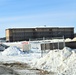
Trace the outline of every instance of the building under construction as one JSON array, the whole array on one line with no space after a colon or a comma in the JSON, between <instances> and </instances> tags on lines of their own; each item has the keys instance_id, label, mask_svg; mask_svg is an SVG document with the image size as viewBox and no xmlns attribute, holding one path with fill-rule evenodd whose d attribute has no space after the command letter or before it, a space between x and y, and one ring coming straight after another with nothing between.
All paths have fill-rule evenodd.
<instances>
[{"instance_id":1,"label":"building under construction","mask_svg":"<svg viewBox=\"0 0 76 75\"><path fill-rule=\"evenodd\" d=\"M65 28L67 27L62 28L56 27L50 28L52 27L39 27L35 28L12 28L6 29L6 41L10 41L11 42L16 41L20 41L27 40L28 41L30 39L43 38L43 37L47 38L60 37L64 36L64 38L73 38L74 36L74 28L73 27L69 27Z\"/></svg>"}]
</instances>

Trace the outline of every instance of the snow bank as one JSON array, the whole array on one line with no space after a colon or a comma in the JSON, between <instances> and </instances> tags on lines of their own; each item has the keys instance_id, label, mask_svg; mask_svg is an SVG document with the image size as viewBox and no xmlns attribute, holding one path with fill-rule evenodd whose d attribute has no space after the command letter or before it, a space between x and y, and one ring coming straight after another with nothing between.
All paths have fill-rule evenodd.
<instances>
[{"instance_id":1,"label":"snow bank","mask_svg":"<svg viewBox=\"0 0 76 75\"><path fill-rule=\"evenodd\" d=\"M76 41L76 37L72 39L72 41Z\"/></svg>"},{"instance_id":2,"label":"snow bank","mask_svg":"<svg viewBox=\"0 0 76 75\"><path fill-rule=\"evenodd\" d=\"M64 49L63 47L62 55L63 61L67 59L72 53L72 50L70 48L66 47Z\"/></svg>"},{"instance_id":3,"label":"snow bank","mask_svg":"<svg viewBox=\"0 0 76 75\"><path fill-rule=\"evenodd\" d=\"M65 42L73 41L69 38L68 38L64 40L66 41Z\"/></svg>"},{"instance_id":4,"label":"snow bank","mask_svg":"<svg viewBox=\"0 0 76 75\"><path fill-rule=\"evenodd\" d=\"M23 53L19 48L15 46L12 46L6 49L2 52L2 55L6 55L9 56L12 55L10 56L16 55L23 54Z\"/></svg>"},{"instance_id":5,"label":"snow bank","mask_svg":"<svg viewBox=\"0 0 76 75\"><path fill-rule=\"evenodd\" d=\"M67 74L67 75L75 75L76 72L76 53L75 53L76 52L67 47L65 47L63 50L54 50L54 51L51 51L47 55L37 60L34 60L34 62L31 62L34 63L32 65L33 68L37 68L37 69L43 69L43 70L46 70L50 72L51 71L51 72L55 72L56 74L58 73L59 74L61 75L61 74ZM72 70L72 73L71 73L71 70ZM74 71L73 71L74 70ZM69 71L70 71L70 72ZM70 74L69 74L70 73Z\"/></svg>"},{"instance_id":6,"label":"snow bank","mask_svg":"<svg viewBox=\"0 0 76 75\"><path fill-rule=\"evenodd\" d=\"M4 42L6 43L2 43L8 46L15 46L21 49L22 49L22 42Z\"/></svg>"}]
</instances>

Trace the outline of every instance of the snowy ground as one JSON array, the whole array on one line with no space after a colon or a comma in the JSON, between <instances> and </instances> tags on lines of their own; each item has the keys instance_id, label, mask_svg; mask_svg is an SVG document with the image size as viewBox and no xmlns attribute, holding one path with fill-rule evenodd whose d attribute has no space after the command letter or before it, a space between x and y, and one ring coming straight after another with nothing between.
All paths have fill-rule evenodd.
<instances>
[{"instance_id":1,"label":"snowy ground","mask_svg":"<svg viewBox=\"0 0 76 75\"><path fill-rule=\"evenodd\" d=\"M0 52L0 65L2 65L15 70L15 71L19 73L19 75L45 75L43 74L47 75L45 74L50 75L76 75L76 49L73 50L67 47L66 47L62 50L54 50L48 51L48 50L43 52L43 56L41 53L41 50L37 49L32 49L26 52L22 52L19 48L15 46L12 46L6 49L2 52ZM41 57L42 56L44 57Z\"/></svg>"},{"instance_id":2,"label":"snowy ground","mask_svg":"<svg viewBox=\"0 0 76 75\"><path fill-rule=\"evenodd\" d=\"M18 49L18 48L14 46L15 47L11 46L13 47L10 47L6 49L5 50L0 52L0 65L5 66L6 66L13 69L20 75L36 75L34 74L39 75L42 73L42 72L38 70L32 69L31 70L30 64L32 64L31 61L37 59L41 58L41 50L38 50L38 51L34 49L27 52L23 52L19 50L21 49ZM9 68L8 70L7 74L9 72ZM4 67L3 69L5 70ZM46 54L45 52L44 54ZM26 64L27 62L27 66ZM13 64L13 65L12 66L12 64ZM21 65L18 65L19 64ZM28 68L28 66L29 66L29 67ZM1 68L2 68L2 67L1 66ZM1 70L1 69L0 68L0 70ZM5 75L6 75L6 74L5 73Z\"/></svg>"}]
</instances>

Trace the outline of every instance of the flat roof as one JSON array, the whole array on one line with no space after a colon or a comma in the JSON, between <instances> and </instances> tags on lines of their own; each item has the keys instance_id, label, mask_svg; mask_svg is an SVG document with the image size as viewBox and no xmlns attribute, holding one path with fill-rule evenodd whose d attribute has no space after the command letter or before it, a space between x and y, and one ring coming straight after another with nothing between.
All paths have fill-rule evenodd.
<instances>
[{"instance_id":1,"label":"flat roof","mask_svg":"<svg viewBox=\"0 0 76 75\"><path fill-rule=\"evenodd\" d=\"M8 30L13 29L38 29L43 28L41 29L46 29L53 28L51 29L58 28L66 28L64 29L69 28L75 29L73 28L75 27L34 27L36 28L32 27L34 28L30 27L32 28L10 28L6 29L6 30L10 29Z\"/></svg>"}]
</instances>

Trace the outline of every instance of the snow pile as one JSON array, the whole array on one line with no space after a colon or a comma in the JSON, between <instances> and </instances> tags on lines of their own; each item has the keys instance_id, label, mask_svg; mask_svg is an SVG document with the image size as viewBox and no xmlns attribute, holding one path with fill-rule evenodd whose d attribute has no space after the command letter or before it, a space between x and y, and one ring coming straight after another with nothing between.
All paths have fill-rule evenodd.
<instances>
[{"instance_id":1,"label":"snow pile","mask_svg":"<svg viewBox=\"0 0 76 75\"><path fill-rule=\"evenodd\" d=\"M68 38L64 40L66 41L65 42L73 41L69 38Z\"/></svg>"},{"instance_id":2,"label":"snow pile","mask_svg":"<svg viewBox=\"0 0 76 75\"><path fill-rule=\"evenodd\" d=\"M32 67L39 69L47 70L47 71L51 72L55 72L57 75L57 73L60 74L74 75L75 72L76 74L76 54L74 50L73 52L70 48L66 47L62 50L57 50L51 51L45 56L33 62ZM71 72L72 69L72 74ZM71 74L69 74L69 73L70 73Z\"/></svg>"},{"instance_id":3,"label":"snow pile","mask_svg":"<svg viewBox=\"0 0 76 75\"><path fill-rule=\"evenodd\" d=\"M76 41L76 37L72 39L72 41Z\"/></svg>"},{"instance_id":4,"label":"snow pile","mask_svg":"<svg viewBox=\"0 0 76 75\"><path fill-rule=\"evenodd\" d=\"M72 53L70 57L66 60L63 62L66 64L67 68L63 73L65 75L76 75L76 54L73 50ZM66 68L66 67L65 66L65 68Z\"/></svg>"},{"instance_id":5,"label":"snow pile","mask_svg":"<svg viewBox=\"0 0 76 75\"><path fill-rule=\"evenodd\" d=\"M19 48L15 46L12 46L8 48L3 51L2 54L3 55L11 56L16 55L23 54L23 53Z\"/></svg>"},{"instance_id":6,"label":"snow pile","mask_svg":"<svg viewBox=\"0 0 76 75\"><path fill-rule=\"evenodd\" d=\"M67 59L72 53L72 50L70 48L67 47L63 48L62 55L62 57L63 61Z\"/></svg>"}]
</instances>

